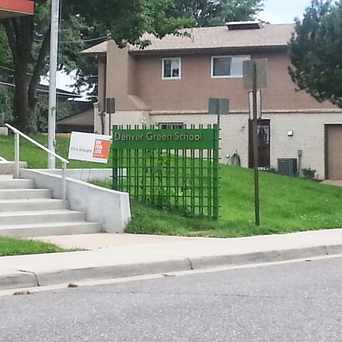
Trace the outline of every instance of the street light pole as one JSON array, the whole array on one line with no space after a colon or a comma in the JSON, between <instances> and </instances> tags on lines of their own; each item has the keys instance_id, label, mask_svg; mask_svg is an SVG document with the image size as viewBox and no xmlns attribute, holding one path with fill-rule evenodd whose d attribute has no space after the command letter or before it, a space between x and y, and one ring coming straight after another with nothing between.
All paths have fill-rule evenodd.
<instances>
[{"instance_id":1,"label":"street light pole","mask_svg":"<svg viewBox=\"0 0 342 342\"><path fill-rule=\"evenodd\" d=\"M49 87L49 104L48 127L48 146L49 150L55 152L56 138L56 115L57 105L56 88L57 84L56 79L57 74L58 54L58 44L59 22L59 16L60 0L51 0L51 26L50 49L50 56ZM48 169L56 169L56 161L55 157L50 154L48 158Z\"/></svg>"}]
</instances>

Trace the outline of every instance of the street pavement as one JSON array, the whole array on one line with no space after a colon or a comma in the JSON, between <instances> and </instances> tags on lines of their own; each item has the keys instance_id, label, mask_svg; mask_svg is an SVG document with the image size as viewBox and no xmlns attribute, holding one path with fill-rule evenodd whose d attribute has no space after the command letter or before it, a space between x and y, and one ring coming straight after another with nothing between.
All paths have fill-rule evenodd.
<instances>
[{"instance_id":1,"label":"street pavement","mask_svg":"<svg viewBox=\"0 0 342 342\"><path fill-rule=\"evenodd\" d=\"M258 341L283 342L341 342L342 336L342 258L327 259L258 267L182 276L166 276L160 279L147 280L102 286L50 291L29 295L0 297L0 342L81 342L85 341L98 342L151 342L155 341L164 342L233 342L238 341L254 342Z\"/></svg>"}]
</instances>

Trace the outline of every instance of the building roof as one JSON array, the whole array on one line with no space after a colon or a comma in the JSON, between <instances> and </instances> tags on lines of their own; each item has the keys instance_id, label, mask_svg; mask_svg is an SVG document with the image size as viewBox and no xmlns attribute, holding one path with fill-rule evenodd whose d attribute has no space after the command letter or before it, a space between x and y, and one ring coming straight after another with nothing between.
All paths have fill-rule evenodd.
<instances>
[{"instance_id":1,"label":"building roof","mask_svg":"<svg viewBox=\"0 0 342 342\"><path fill-rule=\"evenodd\" d=\"M82 96L81 95L65 90L57 88L56 90L57 94L57 96L61 97L70 98L79 98ZM49 92L49 86L47 85L41 84L37 86L37 93L44 94L48 94ZM0 80L0 87L16 88L14 87L16 87L14 83L6 82Z\"/></svg>"},{"instance_id":2,"label":"building roof","mask_svg":"<svg viewBox=\"0 0 342 342\"><path fill-rule=\"evenodd\" d=\"M15 17L19 15L33 15L34 13L34 1L32 0L15 0L17 1L9 0L0 0L0 19Z\"/></svg>"},{"instance_id":3,"label":"building roof","mask_svg":"<svg viewBox=\"0 0 342 342\"><path fill-rule=\"evenodd\" d=\"M223 26L202 28L185 29L186 36L168 35L161 39L156 38L151 35L145 35L144 39L150 40L151 44L142 50L137 47L131 47L131 52L138 53L171 50L195 50L199 49L242 48L256 48L279 47L286 47L294 30L294 24L263 24L260 29L229 30L227 26Z\"/></svg>"},{"instance_id":4,"label":"building roof","mask_svg":"<svg viewBox=\"0 0 342 342\"><path fill-rule=\"evenodd\" d=\"M93 126L94 124L94 110L93 108L89 108L89 109L81 113L75 114L60 120L57 123L57 125L70 126Z\"/></svg>"},{"instance_id":5,"label":"building roof","mask_svg":"<svg viewBox=\"0 0 342 342\"><path fill-rule=\"evenodd\" d=\"M84 50L80 53L85 54L102 54L107 52L108 45L108 41L105 41L101 43Z\"/></svg>"},{"instance_id":6,"label":"building roof","mask_svg":"<svg viewBox=\"0 0 342 342\"><path fill-rule=\"evenodd\" d=\"M227 26L223 26L185 29L181 31L182 35L168 35L161 39L157 38L153 35L149 34L144 34L143 39L150 41L149 45L143 49L136 46L130 46L129 49L132 54L147 54L160 53L170 51L176 51L222 49L251 49L280 48L286 48L289 41L294 30L294 24L261 24L260 29L241 29L229 30ZM108 41L102 43L82 52L91 54L106 53L108 46Z\"/></svg>"}]
</instances>

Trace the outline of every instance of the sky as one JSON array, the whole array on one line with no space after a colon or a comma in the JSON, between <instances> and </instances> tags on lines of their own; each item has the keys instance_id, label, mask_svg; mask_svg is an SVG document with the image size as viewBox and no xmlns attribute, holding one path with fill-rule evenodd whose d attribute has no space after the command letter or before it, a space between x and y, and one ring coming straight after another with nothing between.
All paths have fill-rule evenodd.
<instances>
[{"instance_id":1,"label":"sky","mask_svg":"<svg viewBox=\"0 0 342 342\"><path fill-rule=\"evenodd\" d=\"M265 0L265 7L264 5L265 10L259 16L262 20L268 21L274 24L281 23L289 23L293 22L295 17L301 17L304 12L305 8L309 6L312 0Z\"/></svg>"},{"instance_id":2,"label":"sky","mask_svg":"<svg viewBox=\"0 0 342 342\"><path fill-rule=\"evenodd\" d=\"M301 17L304 12L305 8L311 4L311 0L264 0L264 11L260 13L259 18L274 24L283 23L289 23L293 22L295 17ZM62 89L70 91L71 90L70 85L74 84L74 77L66 75L60 72L57 77L57 86ZM46 78L43 82L48 84Z\"/></svg>"}]
</instances>

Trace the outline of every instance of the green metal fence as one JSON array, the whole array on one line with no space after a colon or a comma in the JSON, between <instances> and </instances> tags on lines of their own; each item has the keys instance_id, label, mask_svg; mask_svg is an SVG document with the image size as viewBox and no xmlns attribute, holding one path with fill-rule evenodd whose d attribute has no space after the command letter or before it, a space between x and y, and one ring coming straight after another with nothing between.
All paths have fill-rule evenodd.
<instances>
[{"instance_id":1,"label":"green metal fence","mask_svg":"<svg viewBox=\"0 0 342 342\"><path fill-rule=\"evenodd\" d=\"M130 193L131 198L140 202L165 209L174 209L192 217L201 216L217 219L219 210L218 195L219 130L216 124L205 128L201 125L197 129L193 126L180 129L160 129L154 126L148 127L132 126L114 126L112 151L113 155L113 189Z\"/></svg>"}]
</instances>

